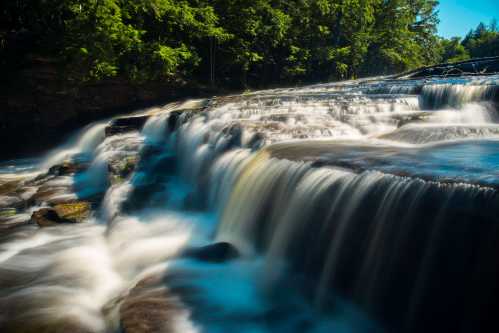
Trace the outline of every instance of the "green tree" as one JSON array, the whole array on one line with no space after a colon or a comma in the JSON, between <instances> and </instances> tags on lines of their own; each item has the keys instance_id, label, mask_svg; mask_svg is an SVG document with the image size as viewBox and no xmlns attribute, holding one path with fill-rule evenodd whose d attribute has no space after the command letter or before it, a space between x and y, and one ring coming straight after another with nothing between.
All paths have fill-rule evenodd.
<instances>
[{"instance_id":1,"label":"green tree","mask_svg":"<svg viewBox=\"0 0 499 333\"><path fill-rule=\"evenodd\" d=\"M461 43L461 39L458 37L454 37L450 39L441 39L440 44L441 48L442 56L441 62L455 62L462 61L466 60L470 58L468 51Z\"/></svg>"}]
</instances>

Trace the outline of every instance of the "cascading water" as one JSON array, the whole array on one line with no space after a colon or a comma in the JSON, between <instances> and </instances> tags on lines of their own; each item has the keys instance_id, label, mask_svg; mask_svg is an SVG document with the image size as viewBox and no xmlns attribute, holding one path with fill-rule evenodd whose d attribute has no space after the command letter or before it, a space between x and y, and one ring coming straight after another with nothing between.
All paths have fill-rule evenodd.
<instances>
[{"instance_id":1,"label":"cascading water","mask_svg":"<svg viewBox=\"0 0 499 333\"><path fill-rule=\"evenodd\" d=\"M498 76L445 79L391 80L381 78L259 92L172 104L89 126L75 139L43 160L8 161L0 165L0 331L5 332L121 332L362 332L479 331L498 326L494 312L498 297L499 209ZM73 210L91 208L77 221ZM61 215L59 223L49 220ZM54 215L40 215L52 209Z\"/></svg>"}]
</instances>

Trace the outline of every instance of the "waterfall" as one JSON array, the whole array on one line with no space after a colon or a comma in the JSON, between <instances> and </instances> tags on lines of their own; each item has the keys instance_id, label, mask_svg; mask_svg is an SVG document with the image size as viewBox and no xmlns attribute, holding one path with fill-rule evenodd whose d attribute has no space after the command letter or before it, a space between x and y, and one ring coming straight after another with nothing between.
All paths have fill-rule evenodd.
<instances>
[{"instance_id":1,"label":"waterfall","mask_svg":"<svg viewBox=\"0 0 499 333\"><path fill-rule=\"evenodd\" d=\"M266 154L259 153L247 164L237 181L225 208L217 239L236 243L240 248L266 252L268 262L267 279L275 279L277 263L283 260L292 262L294 269L307 276L316 287L315 302L326 307L329 299L337 293L353 300L370 312L389 319L387 326L397 330L417 331L425 316L431 316L437 325L453 319L449 316L463 315L462 322L455 321L455 325L471 323L465 321L466 310L459 305L467 298L468 308L479 308L493 301L495 284L490 282L479 287L466 284L487 270L486 281L495 281L499 274L495 269L491 271L495 255L490 252L499 238L497 219L499 211L499 198L496 190L461 184L442 184L372 172L356 174L346 170L314 168L308 163L272 159ZM484 263L488 268L469 265L474 259ZM469 292L477 287L480 295L470 299Z\"/></svg>"},{"instance_id":2,"label":"waterfall","mask_svg":"<svg viewBox=\"0 0 499 333\"><path fill-rule=\"evenodd\" d=\"M482 84L478 85L470 84L454 84L448 83L446 84L433 84L423 86L420 97L422 107L428 109L436 109L449 106L454 107L461 107L467 103L481 101L497 101L499 98L499 91L496 85L488 84Z\"/></svg>"},{"instance_id":3,"label":"waterfall","mask_svg":"<svg viewBox=\"0 0 499 333\"><path fill-rule=\"evenodd\" d=\"M153 142L160 142L164 139L167 132L167 122L170 115L167 112L162 114L156 115L151 116L146 122L141 132L147 139Z\"/></svg>"},{"instance_id":4,"label":"waterfall","mask_svg":"<svg viewBox=\"0 0 499 333\"><path fill-rule=\"evenodd\" d=\"M62 162L67 159L73 157L78 154L85 153L91 153L104 138L104 130L107 125L106 121L97 123L91 124L86 127L77 135L66 144L65 147L51 151L43 160L41 164L41 169L47 169Z\"/></svg>"},{"instance_id":5,"label":"waterfall","mask_svg":"<svg viewBox=\"0 0 499 333\"><path fill-rule=\"evenodd\" d=\"M87 126L60 148L49 153L43 161L32 167L25 161L2 163L0 174L0 331L77 330L107 333L115 332L131 321L139 326L151 319L167 331L194 332L320 332L341 331L364 332L416 332L479 331L497 325L494 312L498 296L499 210L499 119L497 115L497 77L430 78L411 80L379 78L261 91L167 105ZM41 227L29 219L33 212L82 201L92 208L83 222ZM69 166L64 172L47 171L57 163ZM26 177L22 170L37 170L36 177Z\"/></svg>"}]
</instances>

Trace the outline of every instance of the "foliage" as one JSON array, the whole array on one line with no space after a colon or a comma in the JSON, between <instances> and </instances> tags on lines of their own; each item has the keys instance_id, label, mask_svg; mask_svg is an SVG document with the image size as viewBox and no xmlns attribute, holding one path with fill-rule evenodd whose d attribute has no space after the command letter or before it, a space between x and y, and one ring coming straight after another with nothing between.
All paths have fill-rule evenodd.
<instances>
[{"instance_id":1,"label":"foliage","mask_svg":"<svg viewBox=\"0 0 499 333\"><path fill-rule=\"evenodd\" d=\"M0 69L13 75L33 56L55 59L64 69L64 79L77 83L118 77L137 83L150 81L171 82L209 82L229 86L263 86L271 84L344 79L400 71L444 61L454 61L490 55L498 55L499 33L495 21L489 26L481 25L462 40L455 38L448 40L436 37L437 13L436 0L161 0L4 0L0 8Z\"/></svg>"},{"instance_id":2,"label":"foliage","mask_svg":"<svg viewBox=\"0 0 499 333\"><path fill-rule=\"evenodd\" d=\"M446 62L452 62L464 60L471 58L493 56L499 56L499 30L496 19L491 22L487 27L484 23L480 23L473 31L472 29L462 41L459 37L454 37L448 40L444 39L440 40L441 54L442 58L441 61Z\"/></svg>"},{"instance_id":3,"label":"foliage","mask_svg":"<svg viewBox=\"0 0 499 333\"><path fill-rule=\"evenodd\" d=\"M468 51L461 43L461 39L458 37L454 37L450 39L441 39L440 43L443 61L448 62L454 62L463 61L469 59L470 55Z\"/></svg>"}]
</instances>

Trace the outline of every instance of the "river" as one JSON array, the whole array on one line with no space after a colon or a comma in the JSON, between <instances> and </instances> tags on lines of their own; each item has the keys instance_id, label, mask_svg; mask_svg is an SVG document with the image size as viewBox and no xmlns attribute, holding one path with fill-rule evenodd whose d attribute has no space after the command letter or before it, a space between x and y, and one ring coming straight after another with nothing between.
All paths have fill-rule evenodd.
<instances>
[{"instance_id":1,"label":"river","mask_svg":"<svg viewBox=\"0 0 499 333\"><path fill-rule=\"evenodd\" d=\"M0 332L442 332L470 332L498 326L495 311L499 298L499 75L448 78L398 79L376 78L282 89L264 90L237 95L173 103L91 124L79 131L62 146L29 159L0 162ZM35 212L76 205L89 208L77 223L55 223L40 227Z\"/></svg>"}]
</instances>

